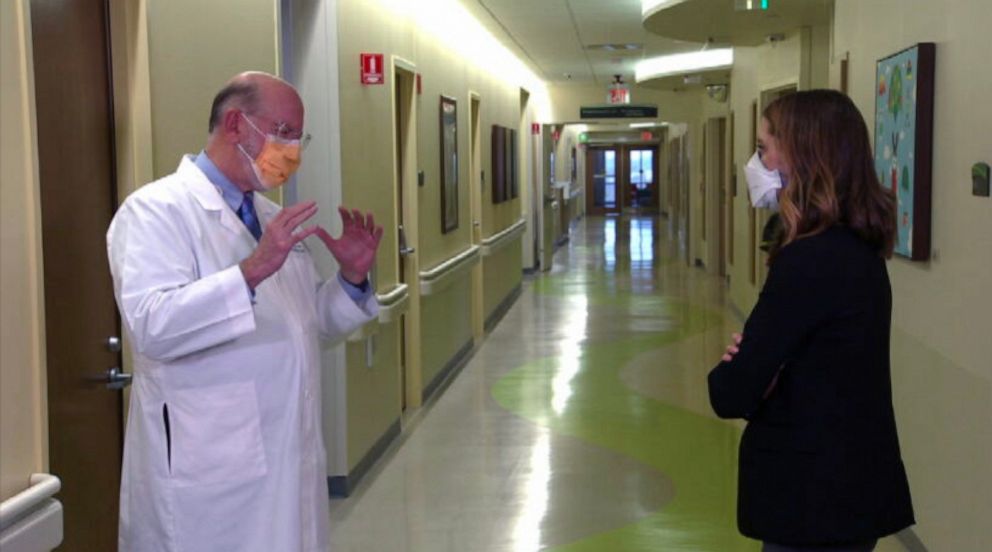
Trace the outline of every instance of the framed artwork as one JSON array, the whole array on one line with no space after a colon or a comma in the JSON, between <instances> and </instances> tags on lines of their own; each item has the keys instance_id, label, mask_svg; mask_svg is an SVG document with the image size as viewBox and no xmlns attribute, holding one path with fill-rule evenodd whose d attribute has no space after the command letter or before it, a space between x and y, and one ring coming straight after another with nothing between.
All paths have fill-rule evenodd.
<instances>
[{"instance_id":1,"label":"framed artwork","mask_svg":"<svg viewBox=\"0 0 992 552\"><path fill-rule=\"evenodd\" d=\"M458 166L457 143L457 112L455 99L441 95L440 100L440 149L441 155L440 178L442 229L442 233L450 232L458 227Z\"/></svg>"},{"instance_id":2,"label":"framed artwork","mask_svg":"<svg viewBox=\"0 0 992 552\"><path fill-rule=\"evenodd\" d=\"M492 203L497 204L503 202L506 196L506 149L505 144L506 136L503 128L497 125L493 125L491 138L492 150Z\"/></svg>"},{"instance_id":3,"label":"framed artwork","mask_svg":"<svg viewBox=\"0 0 992 552\"><path fill-rule=\"evenodd\" d=\"M915 261L926 260L930 257L931 192L932 168L935 45L931 43L919 43L907 49L877 61L875 85L875 167L882 185L891 189L897 198L897 237L895 253Z\"/></svg>"},{"instance_id":4,"label":"framed artwork","mask_svg":"<svg viewBox=\"0 0 992 552\"><path fill-rule=\"evenodd\" d=\"M507 169L506 177L507 185L507 193L504 198L506 200L517 198L519 194L517 172L517 153L516 130L510 128L506 128L506 147Z\"/></svg>"}]
</instances>

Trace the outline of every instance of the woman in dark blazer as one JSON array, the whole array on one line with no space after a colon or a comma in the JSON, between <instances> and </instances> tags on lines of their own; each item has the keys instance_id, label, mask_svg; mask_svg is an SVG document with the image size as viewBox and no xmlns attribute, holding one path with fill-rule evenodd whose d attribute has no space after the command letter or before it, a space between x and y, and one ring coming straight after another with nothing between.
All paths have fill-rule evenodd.
<instances>
[{"instance_id":1,"label":"woman in dark blazer","mask_svg":"<svg viewBox=\"0 0 992 552\"><path fill-rule=\"evenodd\" d=\"M878 182L865 122L851 100L839 92L819 90L795 93L776 100L764 111L759 132L759 156L768 172L779 171L784 185L778 197L783 229L779 245L772 251L769 276L742 333L709 375L710 400L715 412L722 418L745 418L748 422L740 445L738 523L742 534L765 542L764 551L873 551L877 539L915 523L906 474L901 459L891 397L889 348L891 295L885 260L892 253L895 236L895 198Z\"/></svg>"}]
</instances>

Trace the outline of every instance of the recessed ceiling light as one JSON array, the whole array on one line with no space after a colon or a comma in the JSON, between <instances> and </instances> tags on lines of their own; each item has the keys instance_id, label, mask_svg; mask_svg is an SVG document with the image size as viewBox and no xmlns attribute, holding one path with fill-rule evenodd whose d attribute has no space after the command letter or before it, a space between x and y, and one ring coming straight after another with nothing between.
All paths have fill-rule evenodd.
<instances>
[{"instance_id":1,"label":"recessed ceiling light","mask_svg":"<svg viewBox=\"0 0 992 552\"><path fill-rule=\"evenodd\" d=\"M635 68L635 78L637 82L668 76L696 73L701 71L730 68L733 64L733 49L729 48L714 49L657 57L644 60L638 63Z\"/></svg>"}]
</instances>

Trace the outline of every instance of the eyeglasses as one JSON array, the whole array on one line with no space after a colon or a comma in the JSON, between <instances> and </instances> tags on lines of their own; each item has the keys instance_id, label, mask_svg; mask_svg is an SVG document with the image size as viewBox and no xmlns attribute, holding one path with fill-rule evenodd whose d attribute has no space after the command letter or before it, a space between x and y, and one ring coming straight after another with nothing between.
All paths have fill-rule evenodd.
<instances>
[{"instance_id":1,"label":"eyeglasses","mask_svg":"<svg viewBox=\"0 0 992 552\"><path fill-rule=\"evenodd\" d=\"M267 117L256 114L251 114L250 116L268 122L268 126L271 130L271 134L283 140L299 140L301 151L305 151L312 138L311 134L301 131L296 130L284 122L277 122ZM250 115L246 112L245 117Z\"/></svg>"}]
</instances>

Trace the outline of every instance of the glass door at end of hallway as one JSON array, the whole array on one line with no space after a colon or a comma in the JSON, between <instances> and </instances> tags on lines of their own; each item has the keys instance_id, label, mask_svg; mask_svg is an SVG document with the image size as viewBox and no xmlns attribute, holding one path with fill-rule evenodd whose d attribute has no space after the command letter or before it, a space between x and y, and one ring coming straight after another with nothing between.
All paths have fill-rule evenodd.
<instances>
[{"instance_id":1,"label":"glass door at end of hallway","mask_svg":"<svg viewBox=\"0 0 992 552\"><path fill-rule=\"evenodd\" d=\"M639 212L656 210L659 204L658 200L657 185L655 180L657 151L656 145L649 147L632 147L627 150L627 175L629 179L622 188L628 192L624 202L624 208Z\"/></svg>"},{"instance_id":2,"label":"glass door at end of hallway","mask_svg":"<svg viewBox=\"0 0 992 552\"><path fill-rule=\"evenodd\" d=\"M620 154L620 149L616 147L590 147L587 152L587 167L589 167L587 179L587 187L592 193L587 194L587 213L594 215L599 215L619 213L622 206L618 183Z\"/></svg>"}]
</instances>

